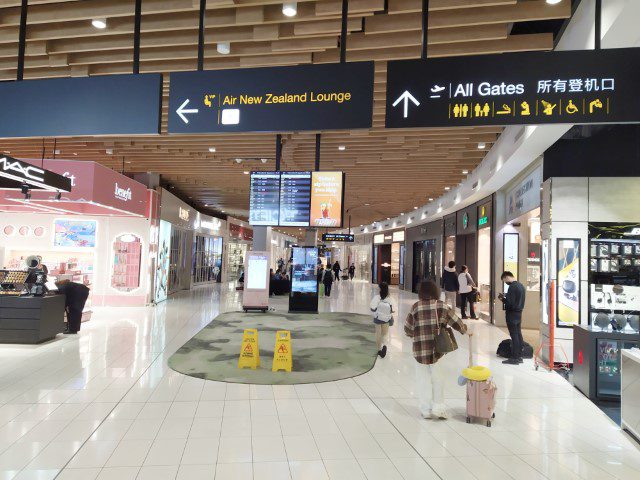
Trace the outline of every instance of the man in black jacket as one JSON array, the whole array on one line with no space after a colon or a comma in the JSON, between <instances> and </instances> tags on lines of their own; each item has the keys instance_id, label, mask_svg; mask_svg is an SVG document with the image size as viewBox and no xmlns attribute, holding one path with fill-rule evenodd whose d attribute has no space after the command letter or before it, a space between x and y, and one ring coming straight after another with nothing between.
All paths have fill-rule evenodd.
<instances>
[{"instance_id":1,"label":"man in black jacket","mask_svg":"<svg viewBox=\"0 0 640 480\"><path fill-rule=\"evenodd\" d=\"M65 307L67 314L67 328L64 333L67 334L77 334L81 327L82 313L90 292L90 289L83 284L72 282L68 280L62 280L55 283L59 293L65 295Z\"/></svg>"},{"instance_id":2,"label":"man in black jacket","mask_svg":"<svg viewBox=\"0 0 640 480\"><path fill-rule=\"evenodd\" d=\"M455 311L456 305L456 296L459 289L459 284L458 275L455 268L456 263L453 261L448 262L448 267L445 267L442 273L441 286L445 293L445 303L449 304Z\"/></svg>"},{"instance_id":3,"label":"man in black jacket","mask_svg":"<svg viewBox=\"0 0 640 480\"><path fill-rule=\"evenodd\" d=\"M513 273L509 271L505 271L501 276L502 281L508 285L508 289L506 295L501 293L498 297L503 303L505 308L507 326L512 340L511 357L502 363L506 364L516 365L523 362L522 356L523 340L521 328L522 312L524 308L526 293L524 286L519 282L515 280Z\"/></svg>"}]
</instances>

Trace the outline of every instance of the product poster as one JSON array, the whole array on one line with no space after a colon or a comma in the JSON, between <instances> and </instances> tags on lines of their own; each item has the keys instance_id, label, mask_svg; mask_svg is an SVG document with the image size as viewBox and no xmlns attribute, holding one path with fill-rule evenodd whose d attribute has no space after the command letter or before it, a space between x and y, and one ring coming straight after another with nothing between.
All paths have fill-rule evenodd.
<instances>
[{"instance_id":1,"label":"product poster","mask_svg":"<svg viewBox=\"0 0 640 480\"><path fill-rule=\"evenodd\" d=\"M161 219L159 227L158 250L155 275L155 284L154 301L157 303L164 301L167 297L170 256L171 232L171 224Z\"/></svg>"},{"instance_id":2,"label":"product poster","mask_svg":"<svg viewBox=\"0 0 640 480\"><path fill-rule=\"evenodd\" d=\"M549 239L542 240L542 320L544 324L549 324L549 251Z\"/></svg>"},{"instance_id":3,"label":"product poster","mask_svg":"<svg viewBox=\"0 0 640 480\"><path fill-rule=\"evenodd\" d=\"M329 172L313 171L312 176L311 204L310 227L342 227L343 192L343 179L344 177L342 172Z\"/></svg>"},{"instance_id":4,"label":"product poster","mask_svg":"<svg viewBox=\"0 0 640 480\"><path fill-rule=\"evenodd\" d=\"M92 248L96 246L96 221L60 220L54 220L54 246L59 247L88 248Z\"/></svg>"},{"instance_id":5,"label":"product poster","mask_svg":"<svg viewBox=\"0 0 640 480\"><path fill-rule=\"evenodd\" d=\"M519 235L516 233L505 233L503 237L503 271L509 271L513 273L516 280L518 280L519 244ZM505 283L502 288L505 293L508 288Z\"/></svg>"},{"instance_id":6,"label":"product poster","mask_svg":"<svg viewBox=\"0 0 640 480\"><path fill-rule=\"evenodd\" d=\"M558 239L557 246L557 327L571 327L579 323L580 313L580 239Z\"/></svg>"}]
</instances>

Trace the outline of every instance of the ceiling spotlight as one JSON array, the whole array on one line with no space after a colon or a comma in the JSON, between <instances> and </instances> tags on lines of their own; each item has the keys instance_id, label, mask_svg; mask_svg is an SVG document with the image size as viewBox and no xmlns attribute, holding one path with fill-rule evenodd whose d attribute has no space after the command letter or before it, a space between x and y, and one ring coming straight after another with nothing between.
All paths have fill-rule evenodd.
<instances>
[{"instance_id":1,"label":"ceiling spotlight","mask_svg":"<svg viewBox=\"0 0 640 480\"><path fill-rule=\"evenodd\" d=\"M416 206L414 206L414 210L417 210L419 208Z\"/></svg>"},{"instance_id":2,"label":"ceiling spotlight","mask_svg":"<svg viewBox=\"0 0 640 480\"><path fill-rule=\"evenodd\" d=\"M54 152L54 154L59 155L61 152L61 150L59 149L55 149Z\"/></svg>"},{"instance_id":3,"label":"ceiling spotlight","mask_svg":"<svg viewBox=\"0 0 640 480\"><path fill-rule=\"evenodd\" d=\"M210 153L215 153L216 151L216 147L209 147L209 149L208 149Z\"/></svg>"},{"instance_id":4,"label":"ceiling spotlight","mask_svg":"<svg viewBox=\"0 0 640 480\"><path fill-rule=\"evenodd\" d=\"M558 4L563 0L546 0L546 3L552 5Z\"/></svg>"},{"instance_id":5,"label":"ceiling spotlight","mask_svg":"<svg viewBox=\"0 0 640 480\"><path fill-rule=\"evenodd\" d=\"M265 164L269 161L268 160L267 158L261 158L261 163Z\"/></svg>"},{"instance_id":6,"label":"ceiling spotlight","mask_svg":"<svg viewBox=\"0 0 640 480\"><path fill-rule=\"evenodd\" d=\"M485 149L486 147L486 143L484 142L479 142L477 148L480 149Z\"/></svg>"},{"instance_id":7,"label":"ceiling spotlight","mask_svg":"<svg viewBox=\"0 0 640 480\"><path fill-rule=\"evenodd\" d=\"M245 175L249 175L250 172L248 171L243 171L244 176Z\"/></svg>"},{"instance_id":8,"label":"ceiling spotlight","mask_svg":"<svg viewBox=\"0 0 640 480\"><path fill-rule=\"evenodd\" d=\"M285 2L283 3L282 12L283 14L288 17L292 17L296 16L297 12L297 2Z\"/></svg>"},{"instance_id":9,"label":"ceiling spotlight","mask_svg":"<svg viewBox=\"0 0 640 480\"><path fill-rule=\"evenodd\" d=\"M243 160L241 159L243 158L236 158L235 161L237 164L241 164Z\"/></svg>"},{"instance_id":10,"label":"ceiling spotlight","mask_svg":"<svg viewBox=\"0 0 640 480\"><path fill-rule=\"evenodd\" d=\"M402 216L403 216L406 214L404 213L399 214Z\"/></svg>"},{"instance_id":11,"label":"ceiling spotlight","mask_svg":"<svg viewBox=\"0 0 640 480\"><path fill-rule=\"evenodd\" d=\"M106 149L105 152L108 155L112 155L113 153L113 149Z\"/></svg>"},{"instance_id":12,"label":"ceiling spotlight","mask_svg":"<svg viewBox=\"0 0 640 480\"><path fill-rule=\"evenodd\" d=\"M346 150L346 146L342 145L341 144L338 148L339 151L344 151Z\"/></svg>"},{"instance_id":13,"label":"ceiling spotlight","mask_svg":"<svg viewBox=\"0 0 640 480\"><path fill-rule=\"evenodd\" d=\"M466 175L470 172L469 171L465 169L466 170L462 170L462 174L465 175Z\"/></svg>"},{"instance_id":14,"label":"ceiling spotlight","mask_svg":"<svg viewBox=\"0 0 640 480\"><path fill-rule=\"evenodd\" d=\"M223 55L228 55L230 52L230 43L228 42L221 42L217 43L217 52Z\"/></svg>"},{"instance_id":15,"label":"ceiling spotlight","mask_svg":"<svg viewBox=\"0 0 640 480\"><path fill-rule=\"evenodd\" d=\"M368 203L363 204L366 206L367 206L371 205Z\"/></svg>"},{"instance_id":16,"label":"ceiling spotlight","mask_svg":"<svg viewBox=\"0 0 640 480\"><path fill-rule=\"evenodd\" d=\"M445 191L449 191L450 189L450 187L448 186L444 188Z\"/></svg>"},{"instance_id":17,"label":"ceiling spotlight","mask_svg":"<svg viewBox=\"0 0 640 480\"><path fill-rule=\"evenodd\" d=\"M428 197L428 201L430 201L430 202L434 200L434 199L430 197L429 199Z\"/></svg>"},{"instance_id":18,"label":"ceiling spotlight","mask_svg":"<svg viewBox=\"0 0 640 480\"><path fill-rule=\"evenodd\" d=\"M107 22L106 18L95 18L97 19L93 19L91 23L92 23L93 27L97 28L98 29L105 29L107 26Z\"/></svg>"}]
</instances>

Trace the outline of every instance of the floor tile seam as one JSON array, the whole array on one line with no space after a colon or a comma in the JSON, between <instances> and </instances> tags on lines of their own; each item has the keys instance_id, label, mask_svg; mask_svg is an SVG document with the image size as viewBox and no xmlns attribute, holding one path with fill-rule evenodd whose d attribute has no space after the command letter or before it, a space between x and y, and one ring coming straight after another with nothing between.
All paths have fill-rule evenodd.
<instances>
[{"instance_id":1,"label":"floor tile seam","mask_svg":"<svg viewBox=\"0 0 640 480\"><path fill-rule=\"evenodd\" d=\"M553 462L561 470L567 470L572 474L579 478L584 478L578 474L568 467L559 463L555 458L551 458L553 454L548 454L544 453L542 454L517 454L516 456L540 473L546 478L550 478L545 473L525 460L524 456L525 457L530 456L528 457L542 456L549 457L549 460ZM601 471L606 474L608 472ZM560 455L562 454L554 454L556 455Z\"/></svg>"},{"instance_id":2,"label":"floor tile seam","mask_svg":"<svg viewBox=\"0 0 640 480\"><path fill-rule=\"evenodd\" d=\"M117 401L113 407L105 416L94 430L80 446L76 451L68 460L62 467L56 475L53 480L57 479L61 472L65 470L67 467L90 440L91 438L96 432L106 421L117 407L131 390L133 387L132 385L122 396L119 401ZM102 468L104 469L109 460L120 444L126 434L122 436L118 442L114 450L106 461ZM159 358L160 354L157 354L156 358L141 374L139 378L147 371L149 370L157 358ZM133 424L133 421L127 430L127 431L127 433Z\"/></svg>"}]
</instances>

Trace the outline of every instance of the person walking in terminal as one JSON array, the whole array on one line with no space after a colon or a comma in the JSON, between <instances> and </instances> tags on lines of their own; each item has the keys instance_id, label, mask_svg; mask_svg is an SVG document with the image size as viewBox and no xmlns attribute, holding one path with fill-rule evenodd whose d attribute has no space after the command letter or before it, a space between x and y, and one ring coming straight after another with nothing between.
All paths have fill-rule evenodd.
<instances>
[{"instance_id":1,"label":"person walking in terminal","mask_svg":"<svg viewBox=\"0 0 640 480\"><path fill-rule=\"evenodd\" d=\"M389 327L393 325L393 306L389 297L389 286L385 281L379 284L379 294L374 296L370 304L370 308L373 313L373 320L375 325L376 335L376 339L378 350L378 355L382 358L386 357L387 349L386 342L388 338Z\"/></svg>"},{"instance_id":2,"label":"person walking in terminal","mask_svg":"<svg viewBox=\"0 0 640 480\"><path fill-rule=\"evenodd\" d=\"M349 279L352 281L355 275L355 266L353 263L349 266L348 271Z\"/></svg>"},{"instance_id":3,"label":"person walking in terminal","mask_svg":"<svg viewBox=\"0 0 640 480\"><path fill-rule=\"evenodd\" d=\"M420 412L423 418L434 418L447 419L448 415L444 399L444 370L440 360L444 355L436 350L436 337L442 328L452 327L463 334L467 332L467 327L456 314L454 309L440 300L440 288L432 281L425 281L420 284L419 293L419 300L412 307L405 321L404 331L407 336L413 339L413 354L416 361L416 387L418 395ZM453 339L453 347L458 348Z\"/></svg>"},{"instance_id":4,"label":"person walking in terminal","mask_svg":"<svg viewBox=\"0 0 640 480\"><path fill-rule=\"evenodd\" d=\"M323 282L325 289L325 296L329 297L331 293L331 290L333 282L333 274L331 270L332 269L327 268L324 272L323 277Z\"/></svg>"},{"instance_id":5,"label":"person walking in terminal","mask_svg":"<svg viewBox=\"0 0 640 480\"><path fill-rule=\"evenodd\" d=\"M338 261L336 261L333 266L333 271L335 275L335 279L336 281L340 281L340 273L342 270Z\"/></svg>"},{"instance_id":6,"label":"person walking in terminal","mask_svg":"<svg viewBox=\"0 0 640 480\"><path fill-rule=\"evenodd\" d=\"M512 342L511 357L501 363L516 365L523 362L522 355L522 350L524 342L521 329L522 313L525 303L525 298L526 294L524 286L516 280L512 272L506 271L501 274L501 280L509 286L506 294L499 293L498 298L503 302L506 315L506 322Z\"/></svg>"},{"instance_id":7,"label":"person walking in terminal","mask_svg":"<svg viewBox=\"0 0 640 480\"><path fill-rule=\"evenodd\" d=\"M471 276L468 271L468 267L464 264L461 268L461 273L458 275L459 289L461 300L461 313L462 319L467 319L466 310L466 305L469 304L470 315L471 319L477 319L474 306L477 292L476 286Z\"/></svg>"},{"instance_id":8,"label":"person walking in terminal","mask_svg":"<svg viewBox=\"0 0 640 480\"><path fill-rule=\"evenodd\" d=\"M451 306L455 311L456 305L456 295L460 288L458 277L455 267L456 265L455 261L450 261L447 267L444 268L441 279L441 286L444 290L445 294L445 302Z\"/></svg>"}]
</instances>

